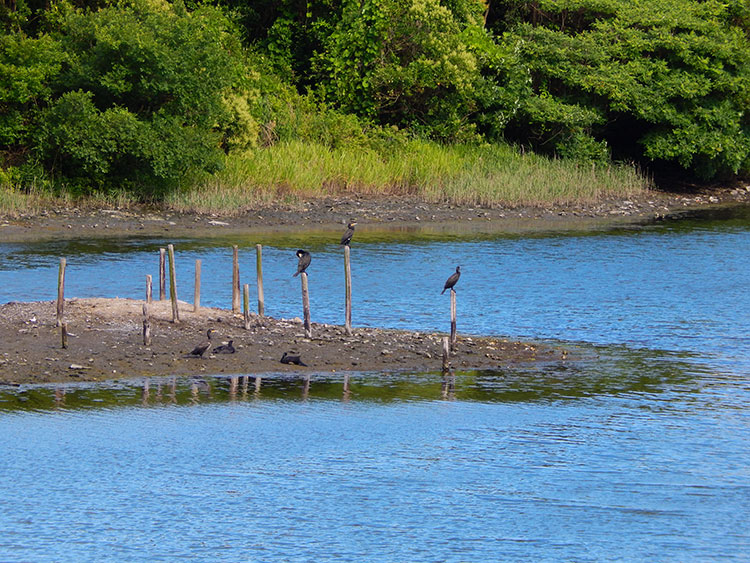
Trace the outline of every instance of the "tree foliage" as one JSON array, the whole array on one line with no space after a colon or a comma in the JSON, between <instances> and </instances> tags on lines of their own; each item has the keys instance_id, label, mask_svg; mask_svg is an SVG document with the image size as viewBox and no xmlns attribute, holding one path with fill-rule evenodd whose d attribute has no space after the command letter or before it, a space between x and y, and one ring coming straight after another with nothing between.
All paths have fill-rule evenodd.
<instances>
[{"instance_id":1,"label":"tree foliage","mask_svg":"<svg viewBox=\"0 0 750 563\"><path fill-rule=\"evenodd\" d=\"M221 10L205 7L189 13L182 5L158 1L138 0L89 12L61 2L47 12L47 32L32 40L16 34L5 43L27 45L27 52L39 54L24 64L16 58L14 63L39 78L37 82L25 80L29 87L9 101L9 115L25 114L25 123L15 118L0 133L9 149L28 151L50 172L82 188L127 187L151 190L174 184L194 170L216 171L221 161L221 126L232 118L227 101L230 90L241 82L240 46Z\"/></svg>"},{"instance_id":2,"label":"tree foliage","mask_svg":"<svg viewBox=\"0 0 750 563\"><path fill-rule=\"evenodd\" d=\"M537 9L548 17L546 26L523 21L504 34L503 40L518 46L524 64L528 66L533 82L533 95L526 98L515 129L527 128L527 139L534 144L555 143L558 150L576 155L583 139L605 142L620 154L633 158L644 157L651 161L673 161L706 177L748 169L750 150L750 53L746 31L736 23L740 13L729 3L670 0L632 2L628 0L568 0L564 2L545 0L537 3Z\"/></svg>"},{"instance_id":3,"label":"tree foliage","mask_svg":"<svg viewBox=\"0 0 750 563\"><path fill-rule=\"evenodd\" d=\"M0 168L33 167L69 185L91 189L123 186L148 192L179 184L197 172L211 172L221 166L221 151L244 150L295 137L334 146L351 142L364 147L387 146L412 135L450 142L514 142L566 158L584 161L632 160L648 166L673 165L706 178L750 172L750 7L745 0L320 0L220 0L212 7L200 0L15 0L0 7Z\"/></svg>"}]
</instances>

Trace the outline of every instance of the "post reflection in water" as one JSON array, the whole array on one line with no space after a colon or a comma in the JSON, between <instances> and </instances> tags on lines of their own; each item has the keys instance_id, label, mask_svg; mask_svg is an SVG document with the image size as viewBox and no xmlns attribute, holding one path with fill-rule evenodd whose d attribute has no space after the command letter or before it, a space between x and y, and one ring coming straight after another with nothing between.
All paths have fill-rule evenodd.
<instances>
[{"instance_id":1,"label":"post reflection in water","mask_svg":"<svg viewBox=\"0 0 750 563\"><path fill-rule=\"evenodd\" d=\"M143 406L147 406L148 404L150 392L150 379L144 379L141 397Z\"/></svg>"},{"instance_id":2,"label":"post reflection in water","mask_svg":"<svg viewBox=\"0 0 750 563\"><path fill-rule=\"evenodd\" d=\"M740 469L750 464L745 446L750 388L689 358L612 348L595 350L590 359L494 370L417 373L324 373L175 377L0 389L0 530L0 552L20 561L131 560L134 548L147 560L177 560L189 556L203 560L287 560L292 545L311 546L302 559L390 561L606 560L617 551L627 561L654 561L668 548L676 560L711 560L720 541L724 560L744 561L750 535L735 523L746 508L746 484ZM394 539L393 530L409 530L409 537L430 549L414 553ZM133 522L149 522L160 541L134 532ZM253 440L234 440L238 428L253 428Z\"/></svg>"},{"instance_id":3,"label":"post reflection in water","mask_svg":"<svg viewBox=\"0 0 750 563\"><path fill-rule=\"evenodd\" d=\"M349 401L351 397L350 386L350 374L346 373L344 377L343 390L342 400L345 402Z\"/></svg>"},{"instance_id":4,"label":"post reflection in water","mask_svg":"<svg viewBox=\"0 0 750 563\"><path fill-rule=\"evenodd\" d=\"M230 401L235 402L237 399L238 380L238 376L232 376L229 380L229 395Z\"/></svg>"},{"instance_id":5,"label":"post reflection in water","mask_svg":"<svg viewBox=\"0 0 750 563\"><path fill-rule=\"evenodd\" d=\"M309 395L311 378L309 374L304 377L304 383L302 396L303 400L307 400Z\"/></svg>"},{"instance_id":6,"label":"post reflection in water","mask_svg":"<svg viewBox=\"0 0 750 563\"><path fill-rule=\"evenodd\" d=\"M455 375L452 369L447 372L443 372L442 395L443 400L455 400Z\"/></svg>"},{"instance_id":7,"label":"post reflection in water","mask_svg":"<svg viewBox=\"0 0 750 563\"><path fill-rule=\"evenodd\" d=\"M65 388L59 388L59 387L55 389L55 406L59 408L65 406Z\"/></svg>"}]
</instances>

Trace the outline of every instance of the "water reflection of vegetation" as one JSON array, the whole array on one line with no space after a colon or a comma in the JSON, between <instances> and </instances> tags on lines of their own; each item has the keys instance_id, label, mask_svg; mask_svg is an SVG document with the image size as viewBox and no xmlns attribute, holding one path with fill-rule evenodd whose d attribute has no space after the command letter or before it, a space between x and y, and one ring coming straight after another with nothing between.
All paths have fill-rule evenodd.
<instances>
[{"instance_id":1,"label":"water reflection of vegetation","mask_svg":"<svg viewBox=\"0 0 750 563\"><path fill-rule=\"evenodd\" d=\"M143 406L188 405L225 402L330 400L381 403L416 401L454 400L491 403L530 402L550 400L572 400L581 398L628 393L656 394L679 387L683 391L697 391L696 379L706 370L689 360L654 351L626 351L609 348L600 350L599 358L582 361L518 367L506 369L458 372L448 375L437 373L404 374L400 375L369 373L298 375L275 374L225 377L179 378L169 377L95 384L69 384L56 387L33 386L0 392L0 411L35 411Z\"/></svg>"},{"instance_id":2,"label":"water reflection of vegetation","mask_svg":"<svg viewBox=\"0 0 750 563\"><path fill-rule=\"evenodd\" d=\"M360 244L400 243L405 244L427 244L435 242L464 242L514 238L535 238L613 234L627 235L639 232L645 228L652 232L662 230L666 232L686 232L716 228L747 228L750 224L750 206L733 206L690 211L671 220L652 220L619 225L607 222L584 229L576 228L576 222L570 223L570 228L513 232L497 232L491 222L472 225L434 225L418 226L412 225L386 226L376 229L360 228L355 236ZM200 251L237 245L241 248L253 249L257 243L282 248L296 248L303 244L306 248L321 250L328 246L337 247L341 232L310 228L299 230L285 230L202 237L170 237L167 232L164 237L143 236L101 237L59 239L13 244L0 248L0 254L47 256L118 255L139 252L156 252L168 242L175 244L176 249L184 251Z\"/></svg>"}]
</instances>

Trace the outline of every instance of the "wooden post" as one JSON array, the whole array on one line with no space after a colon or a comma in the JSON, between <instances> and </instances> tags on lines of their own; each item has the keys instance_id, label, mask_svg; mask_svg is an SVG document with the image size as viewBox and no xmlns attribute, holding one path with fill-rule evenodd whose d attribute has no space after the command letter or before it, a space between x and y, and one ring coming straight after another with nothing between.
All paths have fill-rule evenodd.
<instances>
[{"instance_id":1,"label":"wooden post","mask_svg":"<svg viewBox=\"0 0 750 563\"><path fill-rule=\"evenodd\" d=\"M150 318L149 307L148 303L145 303L142 308L143 316L143 343L146 347L151 345L151 333Z\"/></svg>"},{"instance_id":2,"label":"wooden post","mask_svg":"<svg viewBox=\"0 0 750 563\"><path fill-rule=\"evenodd\" d=\"M455 348L457 335L456 334L456 292L451 288L450 298L451 296L451 333L450 338L451 352Z\"/></svg>"},{"instance_id":3,"label":"wooden post","mask_svg":"<svg viewBox=\"0 0 750 563\"><path fill-rule=\"evenodd\" d=\"M62 325L64 312L64 286L65 280L66 258L60 258L58 278L58 283L57 312L56 323L59 328Z\"/></svg>"},{"instance_id":4,"label":"wooden post","mask_svg":"<svg viewBox=\"0 0 750 563\"><path fill-rule=\"evenodd\" d=\"M167 248L168 249L169 267L170 295L172 310L172 323L179 323L179 316L176 285L176 275L174 253L174 248L172 244L169 244Z\"/></svg>"},{"instance_id":5,"label":"wooden post","mask_svg":"<svg viewBox=\"0 0 750 563\"><path fill-rule=\"evenodd\" d=\"M258 244L256 246L256 264L257 280L258 302L258 315L263 318L264 315L264 302L263 281L262 258L262 245Z\"/></svg>"},{"instance_id":6,"label":"wooden post","mask_svg":"<svg viewBox=\"0 0 750 563\"><path fill-rule=\"evenodd\" d=\"M345 268L345 331L347 335L352 335L351 316L351 299L352 299L350 254L350 248L347 244L344 248Z\"/></svg>"},{"instance_id":7,"label":"wooden post","mask_svg":"<svg viewBox=\"0 0 750 563\"><path fill-rule=\"evenodd\" d=\"M166 298L166 248L160 248L159 275L159 300L165 300Z\"/></svg>"},{"instance_id":8,"label":"wooden post","mask_svg":"<svg viewBox=\"0 0 750 563\"><path fill-rule=\"evenodd\" d=\"M61 338L61 345L63 349L67 349L68 347L68 340L67 323L65 322L61 322L60 326Z\"/></svg>"},{"instance_id":9,"label":"wooden post","mask_svg":"<svg viewBox=\"0 0 750 563\"><path fill-rule=\"evenodd\" d=\"M152 276L150 275L146 275L146 303L150 304L151 302L152 304Z\"/></svg>"},{"instance_id":10,"label":"wooden post","mask_svg":"<svg viewBox=\"0 0 750 563\"><path fill-rule=\"evenodd\" d=\"M308 339L312 337L310 319L309 297L307 275L305 271L300 274L301 282L303 304L304 322L305 335Z\"/></svg>"},{"instance_id":11,"label":"wooden post","mask_svg":"<svg viewBox=\"0 0 750 563\"><path fill-rule=\"evenodd\" d=\"M244 328L249 331L250 328L250 323L249 300L249 284L244 284L243 289L243 301L244 323Z\"/></svg>"},{"instance_id":12,"label":"wooden post","mask_svg":"<svg viewBox=\"0 0 750 563\"><path fill-rule=\"evenodd\" d=\"M197 312L200 308L200 300L201 278L201 260L196 258L195 265L195 275L194 298L194 312Z\"/></svg>"},{"instance_id":13,"label":"wooden post","mask_svg":"<svg viewBox=\"0 0 750 563\"><path fill-rule=\"evenodd\" d=\"M233 245L233 258L232 281L232 309L233 313L238 313L240 310L240 285L239 268L238 245Z\"/></svg>"},{"instance_id":14,"label":"wooden post","mask_svg":"<svg viewBox=\"0 0 750 563\"><path fill-rule=\"evenodd\" d=\"M448 372L450 368L450 359L449 361L450 353L450 346L449 337L443 337L442 342L442 370L443 374Z\"/></svg>"}]
</instances>

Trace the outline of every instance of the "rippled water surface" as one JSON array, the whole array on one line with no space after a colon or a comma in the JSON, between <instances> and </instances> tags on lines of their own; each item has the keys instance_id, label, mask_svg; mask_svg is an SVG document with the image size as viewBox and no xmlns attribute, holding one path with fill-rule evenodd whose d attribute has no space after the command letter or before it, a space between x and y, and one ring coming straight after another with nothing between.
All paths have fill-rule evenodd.
<instances>
[{"instance_id":1,"label":"rippled water surface","mask_svg":"<svg viewBox=\"0 0 750 563\"><path fill-rule=\"evenodd\" d=\"M556 340L583 351L587 360L496 371L389 375L372 373L170 378L0 390L0 561L208 560L225 561L747 561L750 557L750 363L748 275L750 271L750 213L740 210L732 214L612 231L501 238L492 234L448 237L362 232L352 251L355 324L445 331L448 298L438 292L457 263L464 272L458 287L459 331ZM299 316L295 248L311 249L310 287L314 321L343 321L341 252L326 234L315 234L305 239L64 241L0 246L0 301L54 298L58 257L68 258L68 296L141 296L144 274L157 275L158 247L175 242L181 296L191 296L192 261L203 259L202 303L227 307L231 301L231 243L241 244L243 277L254 286L254 244L263 242L267 314Z\"/></svg>"}]
</instances>

